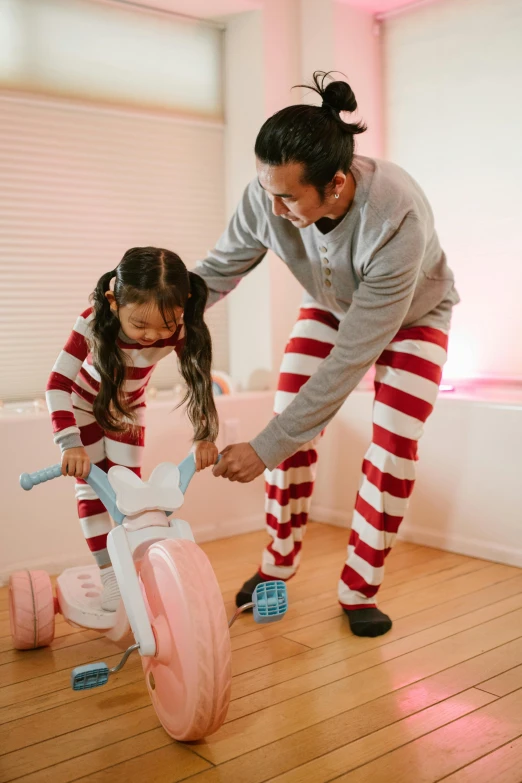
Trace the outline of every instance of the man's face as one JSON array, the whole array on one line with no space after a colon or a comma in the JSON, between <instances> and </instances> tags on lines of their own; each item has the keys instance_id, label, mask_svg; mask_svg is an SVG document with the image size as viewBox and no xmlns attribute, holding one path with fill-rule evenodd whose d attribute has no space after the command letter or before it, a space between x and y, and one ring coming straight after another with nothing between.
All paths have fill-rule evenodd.
<instances>
[{"instance_id":1,"label":"man's face","mask_svg":"<svg viewBox=\"0 0 522 783\"><path fill-rule=\"evenodd\" d=\"M267 193L272 203L273 214L287 220L300 229L307 227L324 217L328 217L332 206L330 198L321 199L320 194L314 186L307 184L303 184L303 174L304 166L300 163L291 163L278 166L271 166L257 160L256 165L259 183Z\"/></svg>"}]
</instances>

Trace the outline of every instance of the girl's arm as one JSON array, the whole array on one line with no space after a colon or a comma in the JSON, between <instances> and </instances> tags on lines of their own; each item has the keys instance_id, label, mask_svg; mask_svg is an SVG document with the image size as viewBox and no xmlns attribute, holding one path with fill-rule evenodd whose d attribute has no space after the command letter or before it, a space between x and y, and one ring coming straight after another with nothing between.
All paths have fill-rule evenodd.
<instances>
[{"instance_id":1,"label":"girl's arm","mask_svg":"<svg viewBox=\"0 0 522 783\"><path fill-rule=\"evenodd\" d=\"M89 324L92 318L92 308L88 308L77 320L73 330L56 361L48 381L46 395L47 406L51 415L55 443L60 446L62 452L69 449L83 447L73 410L71 395L74 382L89 351L88 343L86 338L90 329Z\"/></svg>"}]
</instances>

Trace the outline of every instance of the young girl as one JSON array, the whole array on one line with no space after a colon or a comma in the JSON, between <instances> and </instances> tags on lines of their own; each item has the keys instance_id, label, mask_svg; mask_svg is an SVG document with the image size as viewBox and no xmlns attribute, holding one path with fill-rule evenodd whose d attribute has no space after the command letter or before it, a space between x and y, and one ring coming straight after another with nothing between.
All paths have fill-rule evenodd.
<instances>
[{"instance_id":1,"label":"young girl","mask_svg":"<svg viewBox=\"0 0 522 783\"><path fill-rule=\"evenodd\" d=\"M88 544L100 569L103 588L101 607L107 611L116 611L119 599L119 592L106 547L107 535L111 528L110 516L85 480L92 462L105 471L114 465L126 466L139 475L144 444L145 391L155 366L159 360L176 351L188 390L185 399L189 418L194 427L196 467L200 470L213 465L218 455L214 442L218 432L218 421L212 393L211 368L212 352L210 334L203 318L209 289L200 277L188 271L179 257L171 251L150 247L128 249L117 267L100 278L91 297L93 306L82 313L55 364L47 386L47 403L52 419L55 441L62 449L62 474L76 477L76 495L81 526Z\"/></svg>"}]
</instances>

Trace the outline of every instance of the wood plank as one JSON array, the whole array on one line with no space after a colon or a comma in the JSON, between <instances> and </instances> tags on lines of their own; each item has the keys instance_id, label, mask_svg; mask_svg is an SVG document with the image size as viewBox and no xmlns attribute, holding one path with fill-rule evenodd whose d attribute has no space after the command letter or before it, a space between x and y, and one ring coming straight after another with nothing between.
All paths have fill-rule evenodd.
<instances>
[{"instance_id":1,"label":"wood plank","mask_svg":"<svg viewBox=\"0 0 522 783\"><path fill-rule=\"evenodd\" d=\"M134 710L149 704L149 695L141 677L137 682L128 683L126 688L119 688L112 691L102 690L93 692L92 696L83 700L80 710L77 701L69 701L47 710L44 722L40 713L33 713L5 724L9 733L0 750L0 755L78 729L120 714L130 709ZM239 652L233 663L233 671L241 672L254 670L257 666L263 666L297 654L306 648L283 638L255 646L251 655L250 649Z\"/></svg>"},{"instance_id":2,"label":"wood plank","mask_svg":"<svg viewBox=\"0 0 522 783\"><path fill-rule=\"evenodd\" d=\"M67 670L59 670L46 675L39 676L32 679L28 679L0 689L0 707L4 707L12 705L28 699L41 697L56 691L62 690L65 687L69 688L69 678ZM104 659L109 666L114 666L121 657L121 653ZM131 660L126 666L124 672L134 665L134 661ZM123 671L114 676L118 678L123 674Z\"/></svg>"},{"instance_id":3,"label":"wood plank","mask_svg":"<svg viewBox=\"0 0 522 783\"><path fill-rule=\"evenodd\" d=\"M285 660L296 656L300 653L305 652L310 648L283 637L277 637L273 639L239 651L232 657L232 670L233 676L253 671L281 660Z\"/></svg>"},{"instance_id":4,"label":"wood plank","mask_svg":"<svg viewBox=\"0 0 522 783\"><path fill-rule=\"evenodd\" d=\"M84 628L75 628L66 623L61 616L56 616L55 641L66 636L71 636L83 632ZM5 651L14 649L10 633L7 635L0 638L0 651L4 652Z\"/></svg>"},{"instance_id":5,"label":"wood plank","mask_svg":"<svg viewBox=\"0 0 522 783\"><path fill-rule=\"evenodd\" d=\"M171 742L170 744L153 753L149 753L117 764L95 774L90 774L85 777L77 778L77 783L127 783L141 778L148 783L174 783L185 779L196 772L207 768L211 765L204 760L189 748L178 743Z\"/></svg>"},{"instance_id":6,"label":"wood plank","mask_svg":"<svg viewBox=\"0 0 522 783\"><path fill-rule=\"evenodd\" d=\"M340 640L314 649L293 659L292 664L293 677L298 677L322 667L345 659L351 650L356 654L367 650L371 650L443 622L447 619L452 619L509 597L518 595L522 588L522 575L513 579L502 582L468 594L462 585L463 596L455 595L453 600L445 604L437 605L417 613L395 621L391 631L378 639L358 639L351 636L346 627L346 619L339 615L338 620L341 631L332 635ZM262 669L251 675L247 673L234 679L233 688L233 698L239 698L277 684L286 682L288 678L288 667L283 663ZM432 603L431 591L426 596L428 605ZM410 608L406 599L404 612Z\"/></svg>"},{"instance_id":7,"label":"wood plank","mask_svg":"<svg viewBox=\"0 0 522 783\"><path fill-rule=\"evenodd\" d=\"M522 609L506 615L390 661L382 665L342 679L242 718L226 724L197 751L215 765L241 754L254 749L353 707L424 678L519 637L522 633Z\"/></svg>"},{"instance_id":8,"label":"wood plank","mask_svg":"<svg viewBox=\"0 0 522 783\"><path fill-rule=\"evenodd\" d=\"M42 741L31 747L25 746L0 757L0 779L2 783L77 757L109 746L117 742L133 737L139 745L139 735L161 727L151 704L145 707L125 712L107 720L99 720L88 726Z\"/></svg>"},{"instance_id":9,"label":"wood plank","mask_svg":"<svg viewBox=\"0 0 522 783\"><path fill-rule=\"evenodd\" d=\"M346 553L344 549L339 554L329 555L329 566L315 569L313 565L307 569L303 565L295 579L289 580L287 585L290 603L307 597L316 593L331 590L334 596L336 595L338 581ZM392 551L387 561L387 574L392 574L401 571L405 572L415 564L418 565L423 562L428 563L438 557L438 552L434 550L420 549L420 551L413 550L402 553L396 550ZM241 582L233 585L232 589L223 593L225 603L232 603ZM247 573L244 578L249 578L253 573Z\"/></svg>"},{"instance_id":10,"label":"wood plank","mask_svg":"<svg viewBox=\"0 0 522 783\"><path fill-rule=\"evenodd\" d=\"M468 560L456 567L452 574L429 573L418 578L414 587L405 579L404 575L417 566L408 565L399 571L387 568L386 586L380 589L380 596L383 601L392 598L408 595L414 589L419 591L427 589L444 581L476 571L484 570L492 565L476 560ZM305 576L300 573L288 583L289 606L298 608L307 603L313 598L321 596L324 603L330 596L331 605L338 605L337 598L338 573L330 568L326 573L320 572L314 576ZM224 594L225 604L230 615L235 609L234 600L236 589L229 594ZM239 618L234 627L233 636L240 635L245 627L248 616ZM395 584L395 576L403 574ZM520 573L520 569L513 569L513 573Z\"/></svg>"},{"instance_id":11,"label":"wood plank","mask_svg":"<svg viewBox=\"0 0 522 783\"><path fill-rule=\"evenodd\" d=\"M446 580L438 584L436 591L432 589L433 585L426 587L417 583L416 589L405 596L391 598L385 594L384 589L379 601L379 607L393 618L407 616L453 599L455 595L461 595L474 592L490 584L494 584L520 575L520 570L509 566L493 565L492 566ZM306 628L301 631L284 634L289 638L310 647L318 647L324 644L341 639L345 634L345 625L334 620L322 624L320 629Z\"/></svg>"},{"instance_id":12,"label":"wood plank","mask_svg":"<svg viewBox=\"0 0 522 783\"><path fill-rule=\"evenodd\" d=\"M54 652L61 649L69 648L82 643L100 638L100 633L90 630L78 630L78 632L73 634L67 633L59 637L54 639L52 643L48 649ZM26 660L28 655L30 655L35 651L21 651L13 649L0 652L0 666L10 663Z\"/></svg>"},{"instance_id":13,"label":"wood plank","mask_svg":"<svg viewBox=\"0 0 522 783\"><path fill-rule=\"evenodd\" d=\"M269 779L268 783L326 783L341 774L365 764L466 715L495 700L494 696L487 694L489 701L482 700L478 689L471 689L406 718L353 742L347 744L306 764L301 765L286 773Z\"/></svg>"},{"instance_id":14,"label":"wood plank","mask_svg":"<svg viewBox=\"0 0 522 783\"><path fill-rule=\"evenodd\" d=\"M74 646L56 650L50 647L20 652L16 660L7 666L0 667L0 688L60 670L71 669L80 664L110 659L114 660L115 655L121 658L121 652L116 645L105 637L98 637L94 639Z\"/></svg>"},{"instance_id":15,"label":"wood plank","mask_svg":"<svg viewBox=\"0 0 522 783\"><path fill-rule=\"evenodd\" d=\"M96 725L109 719L150 705L150 699L143 680L124 688L109 692L102 689L91 698L82 702L81 710L76 703L66 704L46 711L43 715L39 713L5 724L3 731L5 735L0 750L0 756L65 734L69 735L82 728Z\"/></svg>"},{"instance_id":16,"label":"wood plank","mask_svg":"<svg viewBox=\"0 0 522 783\"><path fill-rule=\"evenodd\" d=\"M466 690L472 688L486 676L493 676L511 667L512 663L522 658L522 638L473 658L444 671L346 711L235 758L190 779L192 783L264 783L269 777L278 775L310 760L322 757L325 753L345 745L348 737L353 741L394 723Z\"/></svg>"},{"instance_id":17,"label":"wood plank","mask_svg":"<svg viewBox=\"0 0 522 783\"><path fill-rule=\"evenodd\" d=\"M212 766L191 750L189 746L174 742L160 727L112 744L101 749L83 754L61 764L50 766L20 778L26 783L55 783L69 781L115 781L132 781L142 778L148 783L174 783L208 768ZM2 768L0 779L6 783L14 778L4 777ZM151 750L157 751L152 755Z\"/></svg>"},{"instance_id":18,"label":"wood plank","mask_svg":"<svg viewBox=\"0 0 522 783\"><path fill-rule=\"evenodd\" d=\"M0 755L22 748L26 748L39 742L73 732L79 729L94 725L103 721L149 705L150 701L144 682L140 682L112 692L99 690L80 711L75 703L53 708L45 712L45 720L38 714L12 721L5 725L7 735L3 741Z\"/></svg>"},{"instance_id":19,"label":"wood plank","mask_svg":"<svg viewBox=\"0 0 522 783\"><path fill-rule=\"evenodd\" d=\"M522 734L522 691L517 691L472 713L426 735L353 771L333 779L338 783L403 783L410 781L417 783L435 783L448 774L515 739ZM497 783L497 775L493 779Z\"/></svg>"},{"instance_id":20,"label":"wood plank","mask_svg":"<svg viewBox=\"0 0 522 783\"><path fill-rule=\"evenodd\" d=\"M263 626L252 626L251 617L246 615L241 615L231 629L232 649L236 650L249 645L281 634L281 629L288 633L340 615L340 608L336 598L336 594L329 591L296 601L291 601L283 625L271 624ZM444 562L445 568L441 563L441 557L428 564L420 566L422 571L415 573L416 568L412 567L411 571L410 590L424 589L429 578L429 586L433 586L441 582L485 567L481 561L468 561L450 566L451 560ZM392 586L387 581L387 589L382 591L383 596L396 597L405 593L401 585ZM416 579L417 573L422 580L419 585ZM434 568L434 572L430 572L430 567Z\"/></svg>"},{"instance_id":21,"label":"wood plank","mask_svg":"<svg viewBox=\"0 0 522 783\"><path fill-rule=\"evenodd\" d=\"M0 709L0 725L28 716L37 714L67 703L76 703L78 709L82 709L81 702L100 692L95 689L84 691L73 691L70 686L69 678L66 673L60 673L61 677L57 684L57 687L44 694L36 695L29 689L24 695L28 698L22 699L14 699L13 703ZM112 674L108 682L104 687L104 693L136 683L143 681L143 672L140 660L136 657L128 662L120 672ZM38 679L27 681L33 683L40 681Z\"/></svg>"},{"instance_id":22,"label":"wood plank","mask_svg":"<svg viewBox=\"0 0 522 783\"><path fill-rule=\"evenodd\" d=\"M23 691L16 688L9 699L5 687L0 693L0 697L4 696L3 703L14 706L0 710L0 723L6 720L11 720L61 704L81 698L86 698L94 692L92 690L81 694L70 691L68 687L68 678L64 674L62 682L57 682L55 677L48 687L42 687L36 695L32 686ZM129 682L136 682L141 676L141 668L139 664L132 669L132 673L129 678L129 668L133 666L132 659L118 676ZM286 621L280 625L267 626L267 630L280 632L295 627L299 628L303 621L298 617L294 626ZM432 610L425 618L424 628L437 622L438 618ZM41 686L45 686L49 677L40 677L33 681ZM312 618L319 622L323 619L324 613L316 613ZM108 687L116 684L118 680L112 676ZM339 608L335 606L332 611L339 616ZM397 623L392 633L397 636L398 630ZM257 651L255 657L256 663L261 663ZM252 618L246 618L250 626L252 626ZM391 641L393 636L389 635L384 638ZM32 652L24 652L19 655L30 655ZM255 637L257 630L248 634ZM477 597L481 604L484 599L481 597ZM61 686L60 691L54 690ZM344 649L341 656L345 656ZM28 698L27 704L23 701ZM441 610L437 610L439 616ZM260 628L262 634L264 629Z\"/></svg>"},{"instance_id":23,"label":"wood plank","mask_svg":"<svg viewBox=\"0 0 522 783\"><path fill-rule=\"evenodd\" d=\"M87 660L103 659L112 666L122 653L108 641L82 629L72 629L57 617L57 636L51 648L23 653L13 651L9 635L0 638L0 719L0 781L23 780L34 783L62 783L143 779L155 783L184 779L200 783L254 783L304 781L314 783L382 768L385 775L386 761L398 753L418 754L432 737L441 754L459 759L457 765L444 766L433 750L432 780L463 774L468 769L497 782L496 768L485 760L496 757L509 783L519 755L507 750L517 742L516 723L502 735L497 714L483 711L522 692L522 574L520 570L398 541L388 560L385 584L380 593L380 605L392 613L395 625L390 633L377 639L353 638L336 601L336 583L346 548L347 530L313 524L308 528L305 558L297 578L289 583L290 610L282 624L255 626L251 616L242 616L232 630L234 676L231 708L225 726L205 742L184 746L173 742L160 727L145 688L139 658L134 659L103 689L76 694L68 689L69 668ZM254 571L267 537L264 531L202 545L211 560L230 613L240 582ZM467 738L450 747L443 731L457 725L466 736L466 721L478 715L475 730L487 735L491 745L481 751L482 735L474 756ZM399 758L403 783L422 783L413 764ZM4 622L8 635L7 591L0 589L0 632ZM364 782L379 783L379 769ZM508 703L504 716L516 712L516 705Z\"/></svg>"},{"instance_id":24,"label":"wood plank","mask_svg":"<svg viewBox=\"0 0 522 783\"><path fill-rule=\"evenodd\" d=\"M0 723L4 719L9 719L9 708L14 705L13 715L19 717L41 711L36 704L40 698L46 709L70 701L88 697L97 691L91 691L80 694L69 691L69 679L68 668L86 662L84 645L64 661L54 656L51 647L44 651L27 651L20 654L25 657L17 662L18 667L31 666L33 677L28 676L23 679L15 678L17 681L0 689ZM280 638L269 642L263 642L233 655L233 667L236 674L252 672L257 668L294 656L307 648L292 641ZM141 679L141 665L137 657L127 663L123 671L111 677L105 691L110 687L119 687L120 683L134 683ZM46 652L47 669L54 662L55 672L34 676L35 668L30 657L40 652ZM103 660L110 666L114 666L121 658L121 650L111 656L103 656ZM31 711L31 705L21 706L28 699L36 707Z\"/></svg>"},{"instance_id":25,"label":"wood plank","mask_svg":"<svg viewBox=\"0 0 522 783\"><path fill-rule=\"evenodd\" d=\"M504 696L518 689L522 689L522 664L496 677L486 681L477 686L481 689L497 696Z\"/></svg>"},{"instance_id":26,"label":"wood plank","mask_svg":"<svg viewBox=\"0 0 522 783\"><path fill-rule=\"evenodd\" d=\"M23 783L69 783L78 779L78 775L89 776L89 780L93 780L91 776L108 768L138 757L142 757L151 752L172 744L172 740L162 728L156 728L127 738L96 750L76 756L68 760L50 766L46 766L46 759L41 760L44 768L32 773L23 775ZM139 777L143 778L143 771ZM128 778L132 783L133 778Z\"/></svg>"},{"instance_id":27,"label":"wood plank","mask_svg":"<svg viewBox=\"0 0 522 783\"><path fill-rule=\"evenodd\" d=\"M503 601L427 628L417 633L411 634L401 639L394 640L387 635L380 644L357 654L357 640L350 636L346 640L344 645L345 653L340 661L317 669L307 674L295 677L292 661L288 661L286 679L277 685L265 688L242 698L235 698L235 684L233 684L232 701L226 721L231 721L282 702L358 673L368 670L425 647L427 656L433 644L500 617L522 608L522 594L518 594Z\"/></svg>"},{"instance_id":28,"label":"wood plank","mask_svg":"<svg viewBox=\"0 0 522 783\"><path fill-rule=\"evenodd\" d=\"M443 779L445 783L493 783L520 783L522 776L522 736L517 739L509 742L495 751L487 755Z\"/></svg>"},{"instance_id":29,"label":"wood plank","mask_svg":"<svg viewBox=\"0 0 522 783\"><path fill-rule=\"evenodd\" d=\"M31 700L37 709L44 709L54 703L54 701L61 693L55 694L50 693L49 697L50 701L47 705L45 703L41 705L38 704L39 699ZM85 694L76 694L68 690L64 693L66 693L68 697L77 701L81 698L88 698L96 694L96 691L90 691ZM141 682L141 668L138 662L133 673L136 680ZM365 658L367 655L371 656L371 651L358 657L361 657L361 662L364 666L368 666L372 665L372 661L365 662ZM115 676L114 683L116 683L116 677L123 679L127 675L126 668L121 673ZM32 714L37 711L35 709L31 709L32 704L28 702L29 709L25 710L24 714ZM109 688L113 687L113 679L112 677L107 686L106 685L105 692ZM234 715L235 703L234 701L231 706L231 712L229 716L230 717ZM14 705L14 710L19 709L24 706L24 702L22 705ZM311 682L308 687L313 687L315 683ZM294 682L298 683L302 680L300 678ZM17 715L17 712L13 713L13 717ZM508 660L507 665L510 665ZM41 700L44 701L45 697ZM126 684L124 681L122 684Z\"/></svg>"}]
</instances>

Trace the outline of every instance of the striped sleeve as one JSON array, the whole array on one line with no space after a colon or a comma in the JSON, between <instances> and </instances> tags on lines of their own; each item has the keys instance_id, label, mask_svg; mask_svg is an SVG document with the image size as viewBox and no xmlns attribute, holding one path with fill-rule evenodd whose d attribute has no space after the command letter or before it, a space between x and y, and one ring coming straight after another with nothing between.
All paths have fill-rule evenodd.
<instances>
[{"instance_id":1,"label":"striped sleeve","mask_svg":"<svg viewBox=\"0 0 522 783\"><path fill-rule=\"evenodd\" d=\"M92 318L92 307L80 315L67 342L57 358L47 384L46 399L52 422L55 443L60 446L62 451L71 448L81 447L82 443L79 430L74 415L71 395L74 382L89 351L87 339L90 329L90 322Z\"/></svg>"}]
</instances>

